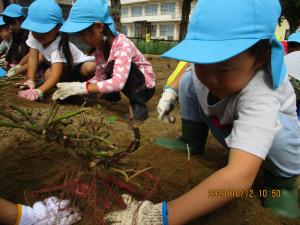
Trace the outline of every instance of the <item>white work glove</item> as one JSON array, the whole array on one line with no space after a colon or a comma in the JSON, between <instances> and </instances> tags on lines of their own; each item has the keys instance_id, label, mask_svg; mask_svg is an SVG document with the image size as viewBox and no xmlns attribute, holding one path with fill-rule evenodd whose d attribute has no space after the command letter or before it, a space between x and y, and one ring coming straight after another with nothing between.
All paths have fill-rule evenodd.
<instances>
[{"instance_id":1,"label":"white work glove","mask_svg":"<svg viewBox=\"0 0 300 225\"><path fill-rule=\"evenodd\" d=\"M21 65L17 64L17 65L11 68L7 73L7 77L10 77L15 76L18 72L18 71L22 69L24 67Z\"/></svg>"},{"instance_id":2,"label":"white work glove","mask_svg":"<svg viewBox=\"0 0 300 225\"><path fill-rule=\"evenodd\" d=\"M170 114L170 113L174 108L178 98L178 94L177 93L174 89L168 87L164 89L164 90L157 106L158 118L159 120L164 121L166 122L171 121Z\"/></svg>"},{"instance_id":3,"label":"white work glove","mask_svg":"<svg viewBox=\"0 0 300 225\"><path fill-rule=\"evenodd\" d=\"M6 67L8 63L7 62L5 58L1 58L0 61L0 67Z\"/></svg>"},{"instance_id":4,"label":"white work glove","mask_svg":"<svg viewBox=\"0 0 300 225\"><path fill-rule=\"evenodd\" d=\"M20 90L34 89L35 87L35 82L29 79L24 82L20 84Z\"/></svg>"},{"instance_id":5,"label":"white work glove","mask_svg":"<svg viewBox=\"0 0 300 225\"><path fill-rule=\"evenodd\" d=\"M53 101L54 100L58 100L58 99L62 100L70 96L77 95L86 94L88 93L87 88L87 82L82 83L80 82L66 82L62 83L57 83L57 85L56 85L58 89L56 90L52 96Z\"/></svg>"},{"instance_id":6,"label":"white work glove","mask_svg":"<svg viewBox=\"0 0 300 225\"><path fill-rule=\"evenodd\" d=\"M114 212L109 213L104 217L104 221L112 225L158 225L167 224L167 207L166 202L164 203L155 204L149 201L138 201L133 198L129 195L123 193L122 197L127 207L126 209ZM165 208L164 213L163 212L163 204L164 204Z\"/></svg>"},{"instance_id":7,"label":"white work glove","mask_svg":"<svg viewBox=\"0 0 300 225\"><path fill-rule=\"evenodd\" d=\"M28 90L23 90L19 91L19 97L24 98L31 101L40 100L41 102L44 98L43 97L43 92L41 90L37 89L26 89Z\"/></svg>"},{"instance_id":8,"label":"white work glove","mask_svg":"<svg viewBox=\"0 0 300 225\"><path fill-rule=\"evenodd\" d=\"M20 221L17 225L70 225L75 223L81 220L82 215L79 209L69 206L70 202L69 200L61 200L55 197L50 197L42 201L36 202L32 207L19 205L22 209L18 211L22 213L20 216Z\"/></svg>"}]
</instances>

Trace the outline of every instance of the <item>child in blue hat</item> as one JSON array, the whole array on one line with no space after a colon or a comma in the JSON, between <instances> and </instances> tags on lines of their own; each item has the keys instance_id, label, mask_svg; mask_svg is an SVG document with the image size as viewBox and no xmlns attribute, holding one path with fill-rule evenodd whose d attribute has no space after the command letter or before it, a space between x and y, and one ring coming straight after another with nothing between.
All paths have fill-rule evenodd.
<instances>
[{"instance_id":1,"label":"child in blue hat","mask_svg":"<svg viewBox=\"0 0 300 225\"><path fill-rule=\"evenodd\" d=\"M31 31L26 42L30 49L29 54L27 80L19 87L23 90L19 91L19 96L28 100L42 100L44 94L53 89L58 82L63 81L83 81L92 77L96 69L96 64L93 62L95 57L88 56L78 49L73 43L69 42L67 34L63 34L58 31L64 22L62 15L62 11L58 4L53 0L35 0L29 7L27 19L22 24L21 28ZM35 87L36 75L38 67L41 61L42 61L44 69L44 83L37 88Z\"/></svg>"},{"instance_id":2,"label":"child in blue hat","mask_svg":"<svg viewBox=\"0 0 300 225\"><path fill-rule=\"evenodd\" d=\"M106 99L112 101L117 101L121 99L120 92L121 90L128 98L133 109L134 119L139 120L144 120L148 118L148 111L146 103L153 95L155 90L155 80L152 66L135 46L124 34L120 34L115 30L114 23L109 13L108 5L106 0L101 1L97 0L78 0L71 9L69 17L64 25L62 26L61 31L71 33L78 32L85 43L96 48L95 54L97 66L96 74L90 81L83 83L61 83L57 84L58 89L53 95L54 100L66 98L73 95L95 93L100 93Z\"/></svg>"},{"instance_id":3,"label":"child in blue hat","mask_svg":"<svg viewBox=\"0 0 300 225\"><path fill-rule=\"evenodd\" d=\"M66 225L70 225L75 223L81 220L82 215L79 209L75 207L70 207L70 200L62 200L55 197L49 197L44 200L35 203L32 207L23 205L17 204L12 203L0 198L0 224L11 225Z\"/></svg>"},{"instance_id":4,"label":"child in blue hat","mask_svg":"<svg viewBox=\"0 0 300 225\"><path fill-rule=\"evenodd\" d=\"M7 76L9 77L17 75L22 73L26 71L27 66L28 54L29 49L25 42L28 36L28 32L21 28L21 23L25 20L26 16L25 9L21 5L15 4L11 4L4 10L3 14L3 18L4 22L8 25L12 32L12 42L10 47L7 53L5 58L7 63L7 69L9 69Z\"/></svg>"},{"instance_id":5,"label":"child in blue hat","mask_svg":"<svg viewBox=\"0 0 300 225\"><path fill-rule=\"evenodd\" d=\"M0 37L2 40L2 42L0 44L0 66L3 66L2 62L5 62L5 57L7 52L10 47L12 39L12 37L11 32L7 24L3 21L3 17L1 15L0 20Z\"/></svg>"},{"instance_id":6,"label":"child in blue hat","mask_svg":"<svg viewBox=\"0 0 300 225\"><path fill-rule=\"evenodd\" d=\"M296 96L285 72L283 47L274 34L276 24L281 12L279 0L245 0L241 1L231 0L200 0L197 4L192 16L185 39L163 56L192 63L191 69L182 76L178 93L182 120L182 139L193 153L199 153L203 151L209 129L217 140L229 149L229 159L227 165L214 173L188 192L172 201L155 204L148 201L140 202L127 195L123 197L127 205L127 209L107 214L106 219L114 224L141 224L145 225L156 224L184 224L198 217L209 213L221 207L242 193L247 196L260 168L264 170L265 177L264 198L264 205L272 209L275 214L291 218L300 218L300 210L298 205L297 178L300 172L300 126L296 114Z\"/></svg>"},{"instance_id":7,"label":"child in blue hat","mask_svg":"<svg viewBox=\"0 0 300 225\"><path fill-rule=\"evenodd\" d=\"M300 32L297 32L290 35L287 41L288 45L288 53L285 57L285 61L287 68L287 73L290 77L290 81L294 89L296 94L297 104L297 113L299 121L300 119Z\"/></svg>"}]
</instances>

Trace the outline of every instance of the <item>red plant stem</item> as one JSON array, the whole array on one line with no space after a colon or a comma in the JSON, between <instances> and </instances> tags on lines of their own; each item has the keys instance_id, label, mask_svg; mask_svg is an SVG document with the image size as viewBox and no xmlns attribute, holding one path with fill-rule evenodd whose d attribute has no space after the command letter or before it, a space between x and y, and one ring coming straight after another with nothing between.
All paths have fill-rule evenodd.
<instances>
[{"instance_id":1,"label":"red plant stem","mask_svg":"<svg viewBox=\"0 0 300 225\"><path fill-rule=\"evenodd\" d=\"M97 171L96 174L97 177L109 183L113 184L122 189L130 193L130 194L137 195L144 200L147 195L147 193L141 191L136 187L121 180L117 178L112 175L109 174L104 177L104 176Z\"/></svg>"}]
</instances>

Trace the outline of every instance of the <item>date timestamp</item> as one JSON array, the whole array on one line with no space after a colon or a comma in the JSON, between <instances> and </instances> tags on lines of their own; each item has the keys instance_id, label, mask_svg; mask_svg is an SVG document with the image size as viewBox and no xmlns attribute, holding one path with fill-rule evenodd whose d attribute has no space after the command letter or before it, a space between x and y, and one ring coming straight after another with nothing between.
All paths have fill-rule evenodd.
<instances>
[{"instance_id":1,"label":"date timestamp","mask_svg":"<svg viewBox=\"0 0 300 225\"><path fill-rule=\"evenodd\" d=\"M208 192L208 197L211 198L253 198L256 196L260 198L272 197L273 198L279 198L281 194L281 193L280 189L269 189L271 190L265 189L256 189L258 190L250 189L210 189Z\"/></svg>"}]
</instances>

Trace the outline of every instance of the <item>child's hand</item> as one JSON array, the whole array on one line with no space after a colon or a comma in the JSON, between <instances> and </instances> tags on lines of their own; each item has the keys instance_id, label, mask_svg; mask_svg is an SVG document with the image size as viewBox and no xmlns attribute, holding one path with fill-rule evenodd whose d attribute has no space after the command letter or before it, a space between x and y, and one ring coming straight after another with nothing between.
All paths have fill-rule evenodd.
<instances>
[{"instance_id":1,"label":"child's hand","mask_svg":"<svg viewBox=\"0 0 300 225\"><path fill-rule=\"evenodd\" d=\"M165 88L161 97L159 101L159 103L157 107L157 111L159 115L158 118L163 121L169 121L171 122L170 112L174 109L176 101L177 101L177 93L174 89L170 88Z\"/></svg>"},{"instance_id":2,"label":"child's hand","mask_svg":"<svg viewBox=\"0 0 300 225\"><path fill-rule=\"evenodd\" d=\"M20 84L20 90L34 89L35 87L35 82L31 80L26 80L26 81Z\"/></svg>"},{"instance_id":3,"label":"child's hand","mask_svg":"<svg viewBox=\"0 0 300 225\"><path fill-rule=\"evenodd\" d=\"M19 225L70 225L75 223L81 220L82 215L78 208L70 207L70 200L61 200L55 197L49 197L43 201L37 202L31 207L18 205L22 209L18 211L21 213L20 218L20 222L17 224Z\"/></svg>"},{"instance_id":4,"label":"child's hand","mask_svg":"<svg viewBox=\"0 0 300 225\"><path fill-rule=\"evenodd\" d=\"M86 94L88 93L87 88L87 84L85 81L84 83L78 82L65 82L63 83L57 83L57 86L58 90L55 91L52 97L53 100L62 100L70 96L77 95Z\"/></svg>"},{"instance_id":5,"label":"child's hand","mask_svg":"<svg viewBox=\"0 0 300 225\"><path fill-rule=\"evenodd\" d=\"M5 59L6 58L1 58L0 61L0 67L6 67L8 63L7 62Z\"/></svg>"},{"instance_id":6,"label":"child's hand","mask_svg":"<svg viewBox=\"0 0 300 225\"><path fill-rule=\"evenodd\" d=\"M7 77L11 77L17 75L17 73L24 67L21 65L17 64L17 65L11 68L7 73Z\"/></svg>"},{"instance_id":7,"label":"child's hand","mask_svg":"<svg viewBox=\"0 0 300 225\"><path fill-rule=\"evenodd\" d=\"M38 89L26 89L28 90L23 90L19 92L19 97L24 98L31 101L39 100L43 100L43 95L42 91L41 91Z\"/></svg>"},{"instance_id":8,"label":"child's hand","mask_svg":"<svg viewBox=\"0 0 300 225\"><path fill-rule=\"evenodd\" d=\"M110 224L115 225L130 225L134 224L153 225L162 225L163 223L162 203L156 204L151 203L153 202L147 201L138 201L133 198L129 195L125 194L122 197L127 207L126 209L110 213L105 216L104 220ZM167 216L167 214L164 215Z\"/></svg>"}]
</instances>

